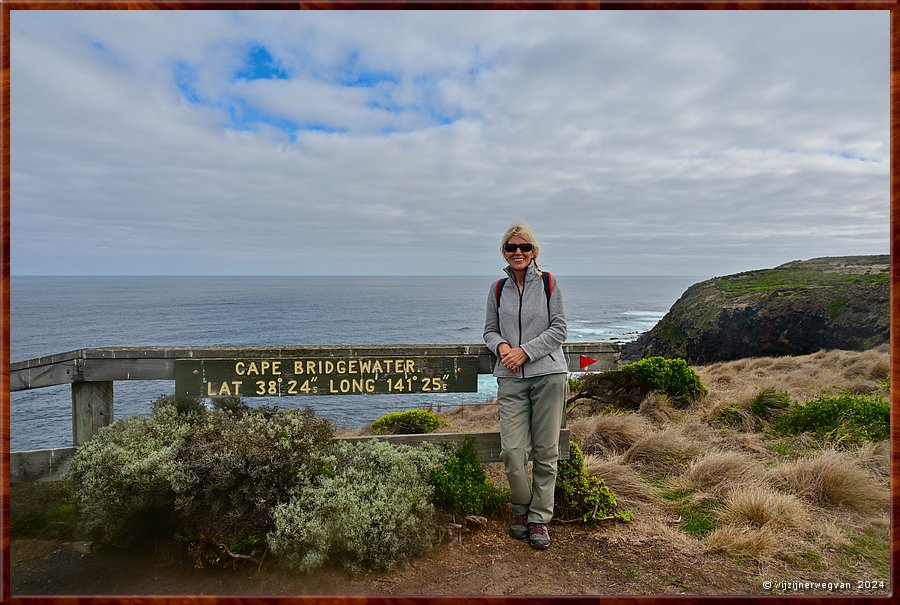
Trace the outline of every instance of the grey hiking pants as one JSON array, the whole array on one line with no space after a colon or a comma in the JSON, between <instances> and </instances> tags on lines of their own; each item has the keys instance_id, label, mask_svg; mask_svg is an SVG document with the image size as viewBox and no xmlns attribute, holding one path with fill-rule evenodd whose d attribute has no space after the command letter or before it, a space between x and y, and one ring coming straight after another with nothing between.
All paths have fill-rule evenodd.
<instances>
[{"instance_id":1,"label":"grey hiking pants","mask_svg":"<svg viewBox=\"0 0 900 605\"><path fill-rule=\"evenodd\" d=\"M505 464L507 478L510 486L512 509L515 515L527 514L527 522L549 523L553 516L555 484L559 451L559 435L563 420L564 404L567 387L567 376L564 372L529 378L498 378L498 400L500 416L501 458ZM532 459L532 479L529 484L527 462L529 455Z\"/></svg>"}]
</instances>

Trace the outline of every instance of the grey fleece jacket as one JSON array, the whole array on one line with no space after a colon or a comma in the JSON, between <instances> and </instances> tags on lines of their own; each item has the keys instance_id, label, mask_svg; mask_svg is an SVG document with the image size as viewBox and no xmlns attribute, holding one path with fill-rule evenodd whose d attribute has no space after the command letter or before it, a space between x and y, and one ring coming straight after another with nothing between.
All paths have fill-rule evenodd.
<instances>
[{"instance_id":1,"label":"grey fleece jacket","mask_svg":"<svg viewBox=\"0 0 900 605\"><path fill-rule=\"evenodd\" d=\"M497 303L495 289L496 281L492 282L487 302L484 335L485 344L498 357L493 371L494 377L503 378L517 377L523 378L567 372L567 364L562 348L567 336L567 327L561 290L554 276L549 310L542 280L532 263L526 271L524 290L520 296L511 268L504 269L511 277L504 283L499 309ZM497 347L505 341L511 346L523 348L530 360L524 364L518 373L513 373L500 363Z\"/></svg>"}]
</instances>

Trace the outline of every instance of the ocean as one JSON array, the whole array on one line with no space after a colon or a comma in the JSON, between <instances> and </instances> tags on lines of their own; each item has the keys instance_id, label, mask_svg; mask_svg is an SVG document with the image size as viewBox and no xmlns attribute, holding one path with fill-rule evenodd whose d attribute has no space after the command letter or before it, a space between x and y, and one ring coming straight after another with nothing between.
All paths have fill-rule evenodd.
<instances>
[{"instance_id":1,"label":"ocean","mask_svg":"<svg viewBox=\"0 0 900 605\"><path fill-rule=\"evenodd\" d=\"M482 344L485 305L493 277L438 276L330 277L117 276L65 277L11 277L11 358L13 362L84 348L112 346L282 346L361 344ZM569 326L568 342L626 342L651 329L688 287L703 277L554 276L563 295ZM312 396L246 399L252 405L276 405L281 408L313 406L319 415L331 419L339 427L355 428L371 422L388 412L432 405L438 409L490 400L496 395L496 382L490 375L479 376L478 393L394 395ZM11 451L71 446L71 388L67 385L11 393ZM174 394L174 381L121 381L114 383L114 419L149 414L152 402L161 395Z\"/></svg>"}]
</instances>

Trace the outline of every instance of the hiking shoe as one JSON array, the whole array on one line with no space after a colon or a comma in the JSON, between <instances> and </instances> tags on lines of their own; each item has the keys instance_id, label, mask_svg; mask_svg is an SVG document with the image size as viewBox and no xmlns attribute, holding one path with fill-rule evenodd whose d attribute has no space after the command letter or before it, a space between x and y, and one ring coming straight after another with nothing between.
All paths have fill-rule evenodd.
<instances>
[{"instance_id":1,"label":"hiking shoe","mask_svg":"<svg viewBox=\"0 0 900 605\"><path fill-rule=\"evenodd\" d=\"M535 549L543 550L548 548L550 544L549 534L545 524L541 523L530 523L528 535L530 546Z\"/></svg>"},{"instance_id":2,"label":"hiking shoe","mask_svg":"<svg viewBox=\"0 0 900 605\"><path fill-rule=\"evenodd\" d=\"M525 540L529 535L529 530L527 524L527 515L525 514L514 516L509 529L509 535L513 538L519 540Z\"/></svg>"}]
</instances>

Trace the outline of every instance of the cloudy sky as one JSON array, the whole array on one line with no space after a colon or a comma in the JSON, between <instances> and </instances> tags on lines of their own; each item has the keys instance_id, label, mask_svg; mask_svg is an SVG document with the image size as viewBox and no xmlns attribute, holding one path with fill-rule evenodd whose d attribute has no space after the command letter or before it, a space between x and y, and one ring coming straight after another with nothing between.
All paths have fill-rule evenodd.
<instances>
[{"instance_id":1,"label":"cloudy sky","mask_svg":"<svg viewBox=\"0 0 900 605\"><path fill-rule=\"evenodd\" d=\"M544 249L543 266L559 274L715 276L821 256L889 253L889 11L482 12L403 12L11 11L11 271L13 275L178 274L270 275L381 274L494 275L502 266L498 240L511 221L531 222Z\"/></svg>"}]
</instances>

